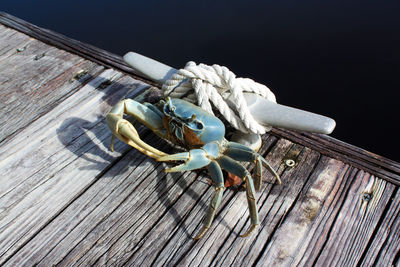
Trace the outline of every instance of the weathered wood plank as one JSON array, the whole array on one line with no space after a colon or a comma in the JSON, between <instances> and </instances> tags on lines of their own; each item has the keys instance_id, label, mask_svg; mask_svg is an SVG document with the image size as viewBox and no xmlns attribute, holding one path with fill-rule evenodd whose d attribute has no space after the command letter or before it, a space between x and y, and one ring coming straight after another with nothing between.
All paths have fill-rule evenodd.
<instances>
[{"instance_id":1,"label":"weathered wood plank","mask_svg":"<svg viewBox=\"0 0 400 267\"><path fill-rule=\"evenodd\" d=\"M122 162L117 164L75 202L64 211L42 232L35 236L32 240L33 247L41 246L41 252L52 250L40 263L46 266L51 263L56 263L62 260L62 264L70 265L74 262L92 263L97 261L103 254L109 255L108 260L121 260L112 253L126 255L127 250L137 251L143 235L148 235L149 228L161 217L168 219L163 221L171 226L171 222L177 225L167 229L168 233L174 229L182 229L179 220L174 219L182 210L184 214L190 213L190 209L182 209L178 207L168 207L178 199L181 204L192 206L197 205L200 210L197 220L199 223L204 213L204 203L199 205L193 195L202 196L209 187L206 183L193 182L197 175L193 172L166 176L162 171L163 167L158 164L154 166L154 162L148 159L144 162L132 160L132 155L137 155L138 151L132 151ZM17 260L27 260L31 263L38 263L37 254L28 243L21 251L11 259L10 264L22 264ZM93 204L94 208L88 208L87 200L95 196L101 199L102 206L97 206L98 200ZM24 251L29 251L37 261L18 255L25 255ZM79 218L76 222L63 213L69 214ZM65 220L69 221L67 231L60 224L65 224ZM42 244L58 244L55 248L44 246ZM97 209L86 215L87 209ZM71 230L74 223L80 224ZM186 233L185 240L191 240ZM78 207L85 210L74 211ZM129 184L123 187L120 183ZM189 186L194 189L185 190ZM183 198L190 201L180 201ZM115 190L116 187L122 187L121 189ZM58 242L61 235L62 241ZM127 162L135 162L134 165ZM165 217L160 216L164 213Z\"/></svg>"},{"instance_id":2,"label":"weathered wood plank","mask_svg":"<svg viewBox=\"0 0 400 267\"><path fill-rule=\"evenodd\" d=\"M335 219L334 227L330 231L330 237L324 244L324 249L315 262L318 265L353 266L361 261L362 253L367 246L369 240L372 236L374 230L378 223L379 219L382 215L384 208L388 202L395 186L387 184L383 181L370 176L369 174L361 171L357 176L346 195L346 198L339 214ZM376 194L368 203L365 210L362 204L364 192L369 189L370 183L376 183L376 191L372 194ZM377 192L385 188L385 194Z\"/></svg>"},{"instance_id":3,"label":"weathered wood plank","mask_svg":"<svg viewBox=\"0 0 400 267\"><path fill-rule=\"evenodd\" d=\"M387 211L384 217L381 218L381 222L376 228L368 248L365 252L365 256L361 264L365 266L372 264L376 266L400 266L400 193L399 188L396 188L387 207Z\"/></svg>"},{"instance_id":4,"label":"weathered wood plank","mask_svg":"<svg viewBox=\"0 0 400 267\"><path fill-rule=\"evenodd\" d=\"M307 172L311 171L318 158L318 154L308 150L301 152L302 148L291 143L286 140L280 140L268 156L269 160L278 170L281 175L284 186L273 184L267 184L263 191L259 194L257 202L259 210L261 224L254 234L246 238L242 238L237 236L248 228L248 214L245 193L235 195L232 202L220 213L221 220L229 225L234 225L233 229L228 228L221 222L211 230L212 234L205 239L198 242L191 247L178 250L174 258L169 257L166 262L163 258L168 257L169 253L163 253L157 261L161 265L166 264L176 265L174 264L196 266L219 265L227 265L232 264L234 260L241 261L246 254L258 255L262 247L253 244L258 241L264 243L269 235L273 233L288 209L292 205L308 176ZM298 162L298 168L288 168L283 165L281 160L292 154ZM244 264L248 264L254 260L244 260ZM305 175L295 175L301 172ZM289 184L293 186L286 186Z\"/></svg>"},{"instance_id":5,"label":"weathered wood plank","mask_svg":"<svg viewBox=\"0 0 400 267\"><path fill-rule=\"evenodd\" d=\"M190 265L197 266L212 265L273 264L308 265L324 257L324 251L343 251L354 252L353 244L365 243L368 237L359 231L371 232L380 216L381 206L386 200L381 188L388 190L387 185L369 175L334 160L325 157L318 161L318 154L285 141L277 144L268 157L274 166L278 167L284 181L282 186L267 185L259 198L261 225L258 233L247 238L238 238L238 234L247 228L247 215L245 193L227 192L216 222L207 237L197 242L190 238L199 228L199 222L203 215L212 192L208 185L195 181L199 178L195 173L177 174L169 178L162 174L162 166L132 151L106 173L42 231L20 250L8 263L12 265L22 263L37 264L45 266L56 263L64 265L81 264L123 264ZM341 234L331 234L336 227L346 230L354 242L343 242L335 250L328 246L330 239ZM298 165L292 169L286 169L281 162L288 155L296 155ZM344 212L353 213L351 225L355 225L356 234L338 218ZM363 191L374 195L363 212L362 197ZM380 185L371 187L371 179ZM334 253L333 259L342 258ZM54 244L51 248L42 244ZM30 257L25 257L28 250ZM345 253L344 258L350 260ZM365 226L359 221L365 221ZM345 265L349 262L339 262ZM333 244L339 243L334 239Z\"/></svg>"},{"instance_id":6,"label":"weathered wood plank","mask_svg":"<svg viewBox=\"0 0 400 267\"><path fill-rule=\"evenodd\" d=\"M18 200L18 196L23 192L16 192L14 196L9 194L14 188L29 182L34 176L38 179L44 179L40 175L40 171L46 166L52 167L56 173L58 160L64 160L65 154L69 155L65 148L69 149L73 152L80 149L85 143L77 143L75 147L69 147L70 142L81 135L85 132L85 122L94 128L95 124L91 125L84 118L74 117L73 110L79 110L81 106L86 107L87 112L83 115L97 118L97 123L100 122L94 113L102 107L89 106L85 101L94 101L102 97L102 92L98 91L96 88L105 81L119 78L122 74L112 71L105 71L98 77L92 81L51 112L47 114L47 117L42 117L17 136L11 139L10 142L0 147L0 166L2 186L0 189L0 204L12 205L12 202ZM30 137L29 146L26 145L28 135ZM34 186L38 181L33 180L31 186ZM5 194L9 195L9 199L3 199ZM83 142L89 142L86 138ZM28 190L30 187L23 186ZM7 179L12 176L14 179ZM56 162L56 166L49 166L55 164Z\"/></svg>"},{"instance_id":7,"label":"weathered wood plank","mask_svg":"<svg viewBox=\"0 0 400 267\"><path fill-rule=\"evenodd\" d=\"M272 132L277 135L311 148L325 155L342 161L356 167L367 171L370 173L388 181L396 185L400 185L400 165L399 163L359 148L325 135L314 134L302 132L298 132L282 129L273 129Z\"/></svg>"},{"instance_id":8,"label":"weathered wood plank","mask_svg":"<svg viewBox=\"0 0 400 267\"><path fill-rule=\"evenodd\" d=\"M132 150L108 172L104 175L95 183L89 187L85 193L80 196L64 210L40 232L25 246L13 256L8 263L9 265L32 264L44 264L50 261L53 263L61 262L64 256L71 255L71 250L81 242L85 244L89 243L92 238L101 238L98 231L91 232L93 228L104 226L106 221L112 216L116 216L110 222L111 226L119 221L124 213L127 212L125 207L131 203L129 198L136 197L132 192L141 184L147 175L153 171L154 162L137 152ZM134 171L139 175L130 179L125 176L129 174Z\"/></svg>"},{"instance_id":9,"label":"weathered wood plank","mask_svg":"<svg viewBox=\"0 0 400 267\"><path fill-rule=\"evenodd\" d=\"M17 53L23 50L26 45L33 39L29 36L16 31L10 28L8 28L0 24L0 60L8 56L13 53Z\"/></svg>"},{"instance_id":10,"label":"weathered wood plank","mask_svg":"<svg viewBox=\"0 0 400 267\"><path fill-rule=\"evenodd\" d=\"M121 262L117 255L128 253L133 250L137 250L137 246L151 229L153 222L166 213L175 212L169 209L169 205L182 195L185 195L187 186L191 184L195 178L195 174L193 172L189 178L185 175L177 174L165 176L160 166L152 166L150 174L144 177L135 171L130 176L125 178L129 181L133 179L140 179L140 184L137 188L131 187L124 192L130 195L123 204L117 204L122 206L117 212L112 214L108 217L100 220L101 223L92 228L89 235L83 240L76 240L76 235L71 236L75 242L79 242L74 248L66 257L62 258L61 265L85 264L92 264L98 261L104 255L106 255L106 259L111 261L109 264L115 264ZM58 254L55 249L55 253L50 254L40 263L48 264L52 262L54 257L58 258ZM68 243L62 243L56 249L68 246ZM173 220L169 222L170 226L175 221ZM195 200L188 204L194 205ZM104 212L98 216L104 216ZM154 161L149 163L153 165Z\"/></svg>"},{"instance_id":11,"label":"weathered wood plank","mask_svg":"<svg viewBox=\"0 0 400 267\"><path fill-rule=\"evenodd\" d=\"M269 244L259 261L259 265L268 264L296 265L307 266L314 264L321 266L353 266L357 264L365 247L374 230L383 211L382 206L386 205L389 199L387 194L375 196L367 210L360 209L362 201L362 195L371 181L375 181L375 178L361 171L355 174L353 169L338 182L329 180L329 175L319 176L315 183L305 195L303 199L298 200L292 214L285 220L276 235L276 239ZM384 187L385 182L377 180L378 185ZM385 189L390 193L393 189L392 185ZM308 226L306 222L311 219L313 223ZM324 206L321 213L321 204ZM341 189L338 185L345 186Z\"/></svg>"},{"instance_id":12,"label":"weathered wood plank","mask_svg":"<svg viewBox=\"0 0 400 267\"><path fill-rule=\"evenodd\" d=\"M11 42L12 47L10 51L1 57L0 72L0 82L1 86L0 97L0 142L19 131L27 125L45 113L51 110L61 101L99 73L104 67L83 59L77 56L50 46L36 40L32 40L22 33L15 34L16 40L11 40L7 39L6 42ZM14 41L22 39L22 44L15 45ZM23 51L18 52L17 48L23 48Z\"/></svg>"},{"instance_id":13,"label":"weathered wood plank","mask_svg":"<svg viewBox=\"0 0 400 267\"><path fill-rule=\"evenodd\" d=\"M181 253L188 254L192 247L199 244L191 238L200 230L202 220L209 204L210 198L214 191L210 188L204 192L204 183L195 182L189 189L189 191L170 208L179 214L170 213L157 221L152 229L143 239L143 241L125 253L118 252L115 256L119 263L146 265L153 263L159 266L172 264L164 262L168 256L173 257L171 260L176 260L181 257ZM215 235L219 233L218 227L222 226L221 234L229 235L236 224L238 219L242 217L247 218L247 203L244 192L237 193L236 191L228 190L224 195L222 203L218 213L226 209L227 203L235 203L240 210L232 220L218 217L204 238L198 242L209 240L216 241ZM200 192L202 193L195 206L192 206L193 200L193 195L197 196ZM275 139L266 141L266 148L275 143ZM182 217L181 221L176 222L177 217ZM200 249L194 248L195 253ZM111 258L105 260L105 262L109 262ZM268 177L268 181L271 181L271 177ZM276 153L277 157L282 154ZM214 244L216 248L219 245ZM185 214L180 216L179 213ZM213 237L209 238L210 234Z\"/></svg>"},{"instance_id":14,"label":"weathered wood plank","mask_svg":"<svg viewBox=\"0 0 400 267\"><path fill-rule=\"evenodd\" d=\"M44 227L89 186L95 182L97 177L110 166L119 154L111 154L106 146L111 135L102 118L111 105L115 104L125 93L133 88L142 89L149 87L129 77L121 78L121 74L112 70L107 70L65 100L52 111L38 119L0 148L0 204L2 211L0 217L0 258L2 263L18 250ZM105 88L100 85L111 81L115 82ZM28 147L25 143L27 135L31 138ZM120 143L117 148L122 148Z\"/></svg>"}]
</instances>

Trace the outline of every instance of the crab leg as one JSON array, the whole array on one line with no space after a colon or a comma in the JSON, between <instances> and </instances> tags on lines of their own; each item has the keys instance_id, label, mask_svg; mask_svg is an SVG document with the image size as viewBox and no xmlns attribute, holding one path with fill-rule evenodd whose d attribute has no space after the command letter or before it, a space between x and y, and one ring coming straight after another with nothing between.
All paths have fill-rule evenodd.
<instances>
[{"instance_id":1,"label":"crab leg","mask_svg":"<svg viewBox=\"0 0 400 267\"><path fill-rule=\"evenodd\" d=\"M220 203L225 189L224 184L224 180L222 171L220 165L216 161L212 161L208 166L208 171L215 187L215 193L210 203L206 216L204 217L203 226L200 232L194 239L197 240L201 238L207 231L210 227L214 219L216 211Z\"/></svg>"},{"instance_id":2,"label":"crab leg","mask_svg":"<svg viewBox=\"0 0 400 267\"><path fill-rule=\"evenodd\" d=\"M114 106L106 117L106 121L113 134L113 138L111 144L111 150L113 150L113 143L115 137L128 144L145 154L156 159L163 156L166 156L167 154L149 145L141 140L136 130L131 123L123 118L123 114L128 114L133 116L143 124L159 136L161 137L165 137L165 131L163 127L161 113L154 112L154 108L149 107L150 104L145 105L130 99L126 99L119 102L118 104Z\"/></svg>"},{"instance_id":3,"label":"crab leg","mask_svg":"<svg viewBox=\"0 0 400 267\"><path fill-rule=\"evenodd\" d=\"M255 187L257 192L261 189L262 169L262 164L266 167L271 174L275 176L279 184L281 184L281 179L277 173L268 162L261 155L249 148L245 146L238 143L232 142L228 142L228 148L225 153L228 156L235 160L249 162L256 162L256 170L257 170L256 174Z\"/></svg>"},{"instance_id":4,"label":"crab leg","mask_svg":"<svg viewBox=\"0 0 400 267\"><path fill-rule=\"evenodd\" d=\"M257 192L259 192L261 190L262 182L262 162L260 158L261 157L257 157L256 162L256 178L254 182L254 185Z\"/></svg>"},{"instance_id":5,"label":"crab leg","mask_svg":"<svg viewBox=\"0 0 400 267\"><path fill-rule=\"evenodd\" d=\"M245 237L249 235L256 229L259 224L258 211L256 206L255 195L255 190L253 180L249 172L241 165L231 158L227 156L222 156L218 161L221 167L231 173L238 176L243 179L246 183L246 193L248 202L250 218L251 225L245 234L241 235L241 237Z\"/></svg>"}]
</instances>

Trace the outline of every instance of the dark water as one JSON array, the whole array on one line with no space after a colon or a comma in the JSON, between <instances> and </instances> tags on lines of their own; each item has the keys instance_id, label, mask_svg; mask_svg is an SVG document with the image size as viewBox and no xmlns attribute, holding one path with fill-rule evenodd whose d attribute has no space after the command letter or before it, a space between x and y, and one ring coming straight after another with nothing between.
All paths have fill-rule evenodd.
<instances>
[{"instance_id":1,"label":"dark water","mask_svg":"<svg viewBox=\"0 0 400 267\"><path fill-rule=\"evenodd\" d=\"M120 0L108 1L29 1L1 0L0 9L30 22L121 55L128 51L134 51L151 57L175 67L183 67L188 60L210 64L215 63L229 67L238 76L251 78L270 87L280 103L326 115L336 120L337 127L332 135L341 140L400 162L398 132L399 115L400 41L400 1L185 1L124 1Z\"/></svg>"}]
</instances>

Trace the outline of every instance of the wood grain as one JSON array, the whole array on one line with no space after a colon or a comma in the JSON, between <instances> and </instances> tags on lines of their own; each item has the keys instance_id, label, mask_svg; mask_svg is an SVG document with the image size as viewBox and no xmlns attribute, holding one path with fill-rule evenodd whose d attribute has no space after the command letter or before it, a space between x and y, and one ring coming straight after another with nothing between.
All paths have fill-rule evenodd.
<instances>
[{"instance_id":1,"label":"wood grain","mask_svg":"<svg viewBox=\"0 0 400 267\"><path fill-rule=\"evenodd\" d=\"M400 206L400 194L398 186L394 191L390 201L386 207L386 213L384 217L382 217L379 225L373 234L373 239L370 240L368 248L364 252L364 256L360 262L362 265L389 266L400 266L400 220L399 216Z\"/></svg>"},{"instance_id":2,"label":"wood grain","mask_svg":"<svg viewBox=\"0 0 400 267\"><path fill-rule=\"evenodd\" d=\"M1 86L0 97L0 125L1 129L0 136L0 142L1 142L18 132L30 123L51 110L59 103L81 87L94 76L105 68L74 55L47 45L41 42L32 39L21 33L16 32L11 38L7 39L8 51L0 57L1 62L0 67L0 82ZM18 53L17 49L24 49ZM78 77L79 73L86 73Z\"/></svg>"},{"instance_id":3,"label":"wood grain","mask_svg":"<svg viewBox=\"0 0 400 267\"><path fill-rule=\"evenodd\" d=\"M133 80L129 77L121 77L121 73L110 70L106 70L74 94L62 102L53 110L32 123L7 143L0 147L0 181L2 185L0 189L0 206L2 211L0 217L0 258L4 261L36 234L46 225L78 195L94 182L100 174L112 164L120 154L112 155L106 146L111 138L109 130L102 120L105 112L125 94L134 88L143 89L149 86ZM97 88L106 81L115 81L106 88ZM28 147L26 143L27 135L31 138ZM116 149L122 148L120 143Z\"/></svg>"},{"instance_id":4,"label":"wood grain","mask_svg":"<svg viewBox=\"0 0 400 267\"><path fill-rule=\"evenodd\" d=\"M400 164L394 161L375 154L333 138L326 135L314 134L302 132L298 132L282 129L273 129L271 132L277 135L288 139L311 148L327 156L335 158L358 168L366 170L370 173L378 176L396 185L400 185Z\"/></svg>"},{"instance_id":5,"label":"wood grain","mask_svg":"<svg viewBox=\"0 0 400 267\"><path fill-rule=\"evenodd\" d=\"M15 54L19 52L22 52L29 42L30 42L34 39L29 36L16 31L10 28L8 28L0 24L0 33L1 31L0 40L0 60L6 57L10 56L10 54Z\"/></svg>"}]
</instances>

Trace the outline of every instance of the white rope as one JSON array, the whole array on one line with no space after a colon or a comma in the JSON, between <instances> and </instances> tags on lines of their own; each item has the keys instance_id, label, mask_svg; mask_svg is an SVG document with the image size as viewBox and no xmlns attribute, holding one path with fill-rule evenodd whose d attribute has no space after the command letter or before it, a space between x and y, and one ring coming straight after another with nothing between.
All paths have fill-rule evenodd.
<instances>
[{"instance_id":1,"label":"white rope","mask_svg":"<svg viewBox=\"0 0 400 267\"><path fill-rule=\"evenodd\" d=\"M200 107L214 115L211 103L225 118L234 128L246 133L253 133L262 134L271 129L271 127L266 127L258 123L254 118L250 112L243 94L243 92L249 92L257 94L271 101L276 102L275 95L264 85L257 83L251 79L245 78L237 78L227 67L216 65L209 66L204 64L195 65L197 64L191 61L186 64L185 68L181 69L163 84L162 88L165 96L176 98L183 98L193 103L197 102ZM231 96L234 99L229 107L226 100Z\"/></svg>"}]
</instances>

